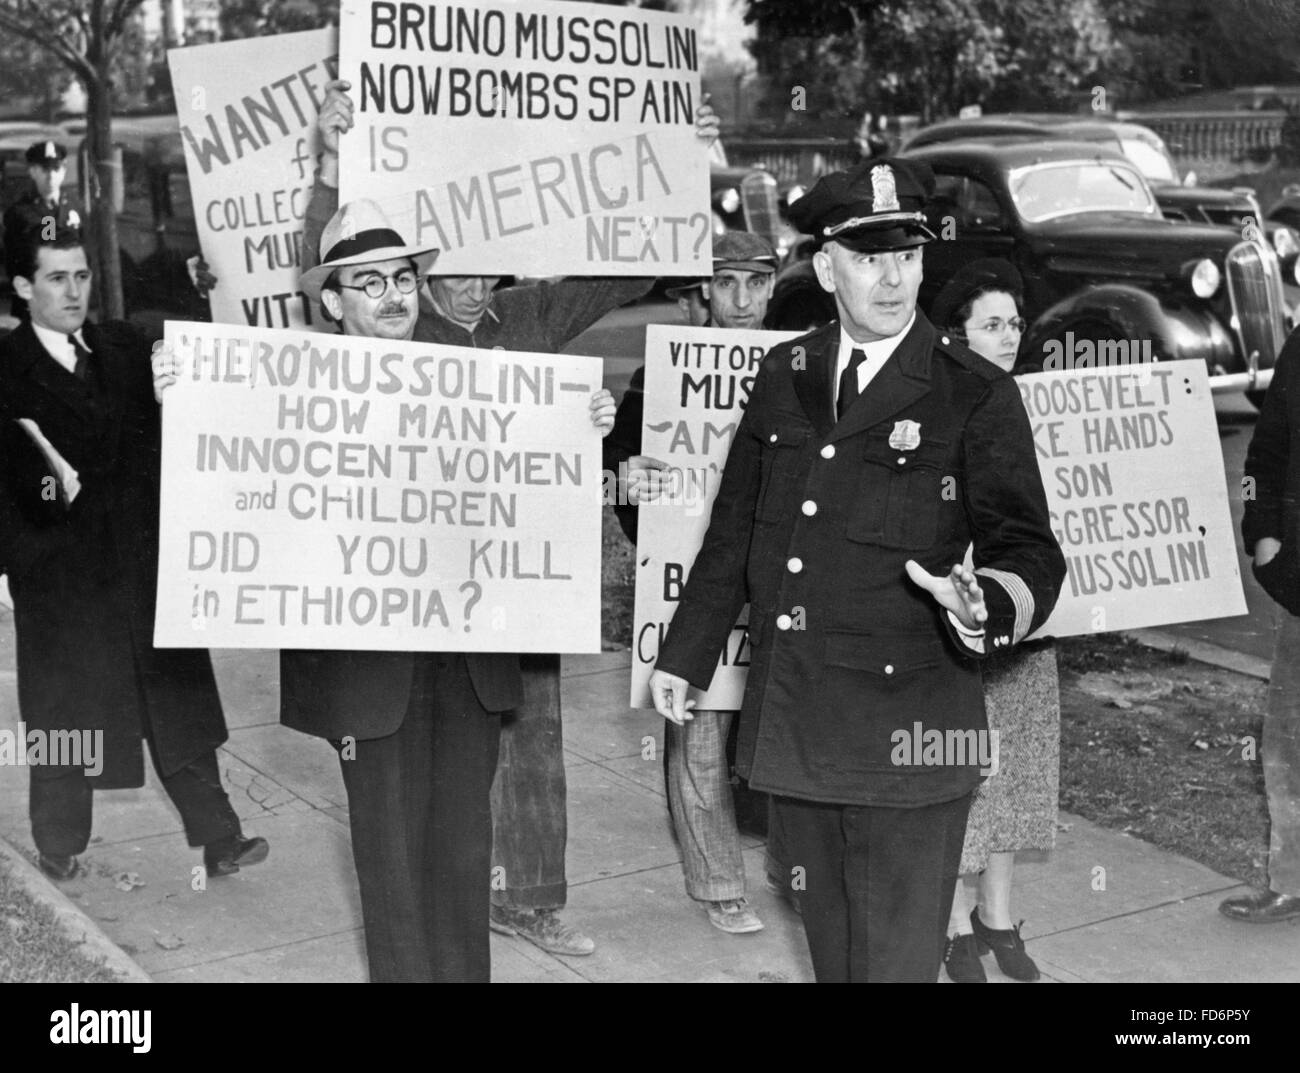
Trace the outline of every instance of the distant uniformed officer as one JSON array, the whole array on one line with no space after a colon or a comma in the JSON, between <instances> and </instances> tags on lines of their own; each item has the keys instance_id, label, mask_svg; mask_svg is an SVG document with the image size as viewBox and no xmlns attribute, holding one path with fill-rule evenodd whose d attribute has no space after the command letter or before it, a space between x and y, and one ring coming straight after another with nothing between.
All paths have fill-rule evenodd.
<instances>
[{"instance_id":1,"label":"distant uniformed officer","mask_svg":"<svg viewBox=\"0 0 1300 1073\"><path fill-rule=\"evenodd\" d=\"M74 195L62 190L67 175L65 147L53 141L48 140L35 143L27 150L25 156L35 190L8 207L3 218L6 273L13 280L26 243L33 233L44 232L47 238L52 238L58 232L67 232L80 239L84 215ZM28 319L27 303L15 294L11 308L12 315L22 320Z\"/></svg>"},{"instance_id":2,"label":"distant uniformed officer","mask_svg":"<svg viewBox=\"0 0 1300 1073\"><path fill-rule=\"evenodd\" d=\"M1066 565L1051 528L1029 423L1012 379L930 324L916 308L924 244L933 239L921 212L934 182L928 167L888 157L823 177L792 209L793 222L821 245L813 260L820 285L835 297L839 321L771 349L760 368L742 421L734 437L709 524L650 683L658 710L678 724L689 718L687 687L708 688L719 653L747 596L753 654L742 711L738 766L753 788L773 793L791 867L801 869L805 929L818 981L937 981L971 793L980 780L979 736L987 732L979 657L1015 645L1044 621L1054 606ZM974 572L959 565L972 544Z\"/></svg>"}]
</instances>

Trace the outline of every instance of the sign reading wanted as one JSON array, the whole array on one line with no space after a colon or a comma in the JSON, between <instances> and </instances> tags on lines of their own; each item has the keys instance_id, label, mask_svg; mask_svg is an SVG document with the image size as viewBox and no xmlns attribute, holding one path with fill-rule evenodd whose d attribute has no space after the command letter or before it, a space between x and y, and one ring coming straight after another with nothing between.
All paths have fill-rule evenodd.
<instances>
[{"instance_id":1,"label":"sign reading wanted","mask_svg":"<svg viewBox=\"0 0 1300 1073\"><path fill-rule=\"evenodd\" d=\"M299 289L303 219L312 188L317 152L316 119L327 82L337 76L337 34L333 28L168 50L200 248L218 282L209 297L214 322L269 327L319 326L320 313Z\"/></svg>"},{"instance_id":2,"label":"sign reading wanted","mask_svg":"<svg viewBox=\"0 0 1300 1073\"><path fill-rule=\"evenodd\" d=\"M602 379L599 360L293 332L168 322L165 336L180 361L180 381L167 390L163 410L162 521L155 643L161 647L192 647L569 652L599 652L601 492L600 436L589 417L589 400Z\"/></svg>"},{"instance_id":3,"label":"sign reading wanted","mask_svg":"<svg viewBox=\"0 0 1300 1073\"><path fill-rule=\"evenodd\" d=\"M731 439L739 423L760 362L770 348L801 333L660 326L647 327L642 453L670 464L674 471L666 497L639 508L631 695L631 707L653 708L647 683L692 564L704 536ZM743 613L730 636L708 691L697 699L700 709L740 710L749 658L745 621Z\"/></svg>"},{"instance_id":4,"label":"sign reading wanted","mask_svg":"<svg viewBox=\"0 0 1300 1073\"><path fill-rule=\"evenodd\" d=\"M693 19L634 8L545 0L469 0L448 4L414 4L344 0L341 10L341 74L351 85L356 124L341 143L341 202L365 196L379 201L397 231L415 245L440 247L439 273L455 275L706 275L711 264L708 155L693 130L700 94L698 36Z\"/></svg>"},{"instance_id":5,"label":"sign reading wanted","mask_svg":"<svg viewBox=\"0 0 1300 1073\"><path fill-rule=\"evenodd\" d=\"M1185 361L1033 374L1016 379L1032 427L1054 532L1067 559L1067 574L1055 611L1039 632L1043 636L1067 636L1246 614L1216 421L1204 362Z\"/></svg>"}]
</instances>

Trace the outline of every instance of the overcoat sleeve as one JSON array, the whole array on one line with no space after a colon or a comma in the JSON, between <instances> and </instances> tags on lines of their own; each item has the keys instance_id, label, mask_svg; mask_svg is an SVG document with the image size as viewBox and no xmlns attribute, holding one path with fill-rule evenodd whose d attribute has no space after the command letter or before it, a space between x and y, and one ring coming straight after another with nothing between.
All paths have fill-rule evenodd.
<instances>
[{"instance_id":1,"label":"overcoat sleeve","mask_svg":"<svg viewBox=\"0 0 1300 1073\"><path fill-rule=\"evenodd\" d=\"M709 524L655 667L681 677L703 691L710 685L721 651L747 598L746 569L757 501L761 483L761 447L754 426L754 414L761 412L768 377L766 361L760 368L744 414L732 440L717 495L712 506Z\"/></svg>"},{"instance_id":2,"label":"overcoat sleeve","mask_svg":"<svg viewBox=\"0 0 1300 1073\"><path fill-rule=\"evenodd\" d=\"M1244 474L1248 481L1245 488L1242 528L1244 552L1253 556L1255 546L1261 538L1271 537L1281 541L1286 535L1285 518L1295 510L1294 496L1287 492L1287 473L1290 456L1291 407L1289 382L1300 359L1300 328L1290 335L1276 363L1272 380L1245 459Z\"/></svg>"}]
</instances>

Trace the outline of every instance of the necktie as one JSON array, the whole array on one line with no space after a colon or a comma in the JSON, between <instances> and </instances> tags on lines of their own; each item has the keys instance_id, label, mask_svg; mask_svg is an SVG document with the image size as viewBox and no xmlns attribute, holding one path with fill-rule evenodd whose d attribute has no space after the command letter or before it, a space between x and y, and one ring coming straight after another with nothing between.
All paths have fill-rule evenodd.
<instances>
[{"instance_id":1,"label":"necktie","mask_svg":"<svg viewBox=\"0 0 1300 1073\"><path fill-rule=\"evenodd\" d=\"M74 374L83 381L87 380L88 368L91 352L76 338L75 334L69 334L67 338L73 350L75 358Z\"/></svg>"},{"instance_id":2,"label":"necktie","mask_svg":"<svg viewBox=\"0 0 1300 1073\"><path fill-rule=\"evenodd\" d=\"M860 393L858 375L858 370L865 360L865 353L859 349L853 349L849 363L840 377L838 389L837 404L837 420L842 419L849 406L856 400Z\"/></svg>"}]
</instances>

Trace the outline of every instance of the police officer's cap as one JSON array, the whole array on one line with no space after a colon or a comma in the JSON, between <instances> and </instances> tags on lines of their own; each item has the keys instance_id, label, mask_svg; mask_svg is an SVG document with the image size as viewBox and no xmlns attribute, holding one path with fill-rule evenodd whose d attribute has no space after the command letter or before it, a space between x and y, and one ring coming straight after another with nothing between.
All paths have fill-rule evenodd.
<instances>
[{"instance_id":1,"label":"police officer's cap","mask_svg":"<svg viewBox=\"0 0 1300 1073\"><path fill-rule=\"evenodd\" d=\"M52 168L64 162L67 155L66 149L60 144L49 140L34 143L25 153L26 162L30 165L38 165Z\"/></svg>"},{"instance_id":2,"label":"police officer's cap","mask_svg":"<svg viewBox=\"0 0 1300 1073\"><path fill-rule=\"evenodd\" d=\"M803 233L814 236L820 245L833 240L858 251L882 251L915 247L937 238L925 224L924 209L934 189L933 172L922 162L895 158L870 159L848 170L825 175L789 209L790 221Z\"/></svg>"},{"instance_id":3,"label":"police officer's cap","mask_svg":"<svg viewBox=\"0 0 1300 1073\"><path fill-rule=\"evenodd\" d=\"M931 308L931 322L941 328L958 328L952 321L963 305L978 292L985 290L1006 291L1019 299L1023 292L1023 279L1015 267L1003 258L981 258L962 267L940 291Z\"/></svg>"},{"instance_id":4,"label":"police officer's cap","mask_svg":"<svg viewBox=\"0 0 1300 1073\"><path fill-rule=\"evenodd\" d=\"M731 269L764 273L773 273L777 270L778 256L771 243L760 235L746 231L733 230L716 237L713 242L713 271Z\"/></svg>"}]
</instances>

